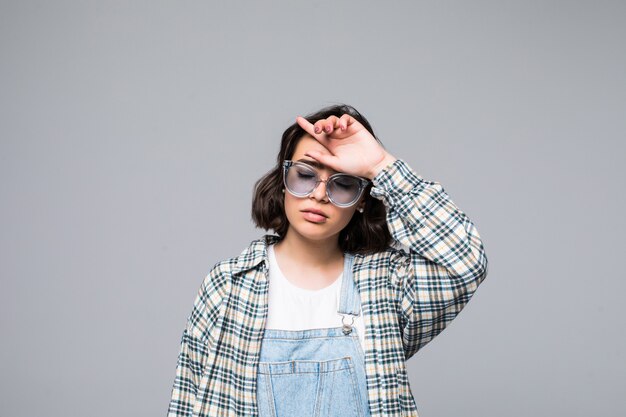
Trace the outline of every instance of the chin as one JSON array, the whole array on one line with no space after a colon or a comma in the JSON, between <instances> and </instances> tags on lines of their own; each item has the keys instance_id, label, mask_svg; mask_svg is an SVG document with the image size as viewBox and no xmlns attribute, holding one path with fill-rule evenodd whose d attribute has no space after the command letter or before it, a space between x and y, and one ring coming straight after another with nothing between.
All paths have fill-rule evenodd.
<instances>
[{"instance_id":1,"label":"chin","mask_svg":"<svg viewBox=\"0 0 626 417\"><path fill-rule=\"evenodd\" d=\"M326 224L317 224L311 223L304 221L305 224L299 225L295 227L291 225L295 232L308 239L313 240L324 240L330 238L334 236L338 236L339 231L330 230Z\"/></svg>"}]
</instances>

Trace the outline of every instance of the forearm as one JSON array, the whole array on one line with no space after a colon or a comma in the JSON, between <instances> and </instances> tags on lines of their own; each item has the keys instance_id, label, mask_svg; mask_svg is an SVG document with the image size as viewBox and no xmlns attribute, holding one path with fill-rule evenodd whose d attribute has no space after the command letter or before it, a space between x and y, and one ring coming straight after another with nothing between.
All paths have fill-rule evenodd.
<instances>
[{"instance_id":1,"label":"forearm","mask_svg":"<svg viewBox=\"0 0 626 417\"><path fill-rule=\"evenodd\" d=\"M381 200L387 208L387 223L393 238L423 257L446 268L449 274L456 277L479 276L486 272L487 260L482 242L475 225L453 202L439 183L425 180L412 169L405 161L395 159L379 171L373 179L374 186L371 192L372 196Z\"/></svg>"}]
</instances>

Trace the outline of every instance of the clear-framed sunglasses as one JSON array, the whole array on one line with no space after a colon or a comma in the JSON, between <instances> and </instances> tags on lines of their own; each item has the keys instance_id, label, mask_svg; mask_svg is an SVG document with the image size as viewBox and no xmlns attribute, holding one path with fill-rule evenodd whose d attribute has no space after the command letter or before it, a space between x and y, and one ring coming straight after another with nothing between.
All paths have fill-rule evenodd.
<instances>
[{"instance_id":1,"label":"clear-framed sunglasses","mask_svg":"<svg viewBox=\"0 0 626 417\"><path fill-rule=\"evenodd\" d=\"M305 197L310 195L321 181L326 183L326 193L330 201L335 205L339 207L349 207L355 204L359 199L370 181L361 177L343 173L337 173L330 176L325 181L321 179L318 171L315 167L300 161L285 160L283 164L283 175L285 188L293 195L297 197Z\"/></svg>"}]
</instances>

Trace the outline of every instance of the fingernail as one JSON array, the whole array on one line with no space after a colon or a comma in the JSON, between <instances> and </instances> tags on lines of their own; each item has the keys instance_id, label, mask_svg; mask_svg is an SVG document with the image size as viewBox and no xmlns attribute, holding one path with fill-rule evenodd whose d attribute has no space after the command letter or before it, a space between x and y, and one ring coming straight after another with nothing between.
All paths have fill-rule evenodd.
<instances>
[{"instance_id":1,"label":"fingernail","mask_svg":"<svg viewBox=\"0 0 626 417\"><path fill-rule=\"evenodd\" d=\"M320 129L317 125L314 129L315 133L320 133Z\"/></svg>"}]
</instances>

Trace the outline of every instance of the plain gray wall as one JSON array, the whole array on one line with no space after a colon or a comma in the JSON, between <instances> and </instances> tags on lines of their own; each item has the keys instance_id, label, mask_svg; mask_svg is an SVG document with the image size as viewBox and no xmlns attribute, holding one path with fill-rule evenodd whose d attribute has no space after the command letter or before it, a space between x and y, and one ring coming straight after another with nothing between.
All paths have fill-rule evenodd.
<instances>
[{"instance_id":1,"label":"plain gray wall","mask_svg":"<svg viewBox=\"0 0 626 417\"><path fill-rule=\"evenodd\" d=\"M272 2L36 1L0 1L0 232L1 416L132 416L165 415L173 383L180 338L201 281L215 262L235 255L266 231L254 228L249 216L253 183L273 166L283 130L299 116L336 102L351 103L368 118L388 150L426 178L440 182L457 205L473 220L483 238L490 263L489 275L467 307L446 330L409 361L410 381L421 417L614 416L626 415L625 315L621 309L626 278L624 268L626 85L626 8L624 2L484 1L429 2L297 1Z\"/></svg>"}]
</instances>

